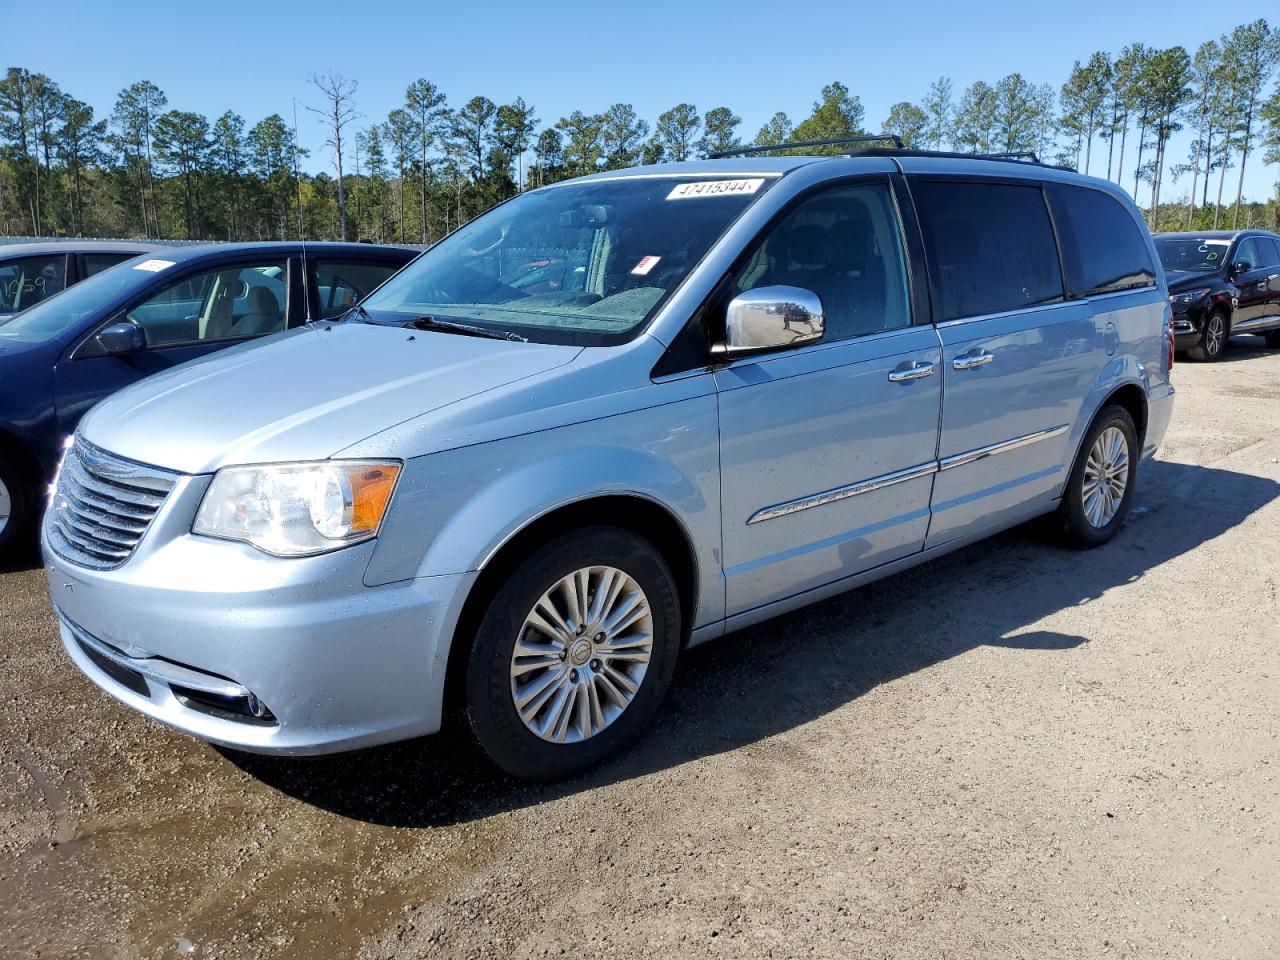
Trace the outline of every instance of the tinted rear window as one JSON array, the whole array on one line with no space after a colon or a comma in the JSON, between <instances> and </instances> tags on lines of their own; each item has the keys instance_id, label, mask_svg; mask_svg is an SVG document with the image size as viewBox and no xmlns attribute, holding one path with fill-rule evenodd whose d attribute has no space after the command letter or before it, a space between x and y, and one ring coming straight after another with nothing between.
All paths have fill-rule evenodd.
<instances>
[{"instance_id":1,"label":"tinted rear window","mask_svg":"<svg viewBox=\"0 0 1280 960\"><path fill-rule=\"evenodd\" d=\"M1063 299L1063 284L1057 248L1042 191L1038 185L1013 185L957 181L919 180L912 185L922 229L941 321L1020 309Z\"/></svg>"},{"instance_id":2,"label":"tinted rear window","mask_svg":"<svg viewBox=\"0 0 1280 960\"><path fill-rule=\"evenodd\" d=\"M1101 191L1085 187L1051 184L1049 189L1063 247L1063 256L1072 292L1084 296L1151 286L1155 284L1155 269L1143 232L1129 212L1117 199Z\"/></svg>"},{"instance_id":3,"label":"tinted rear window","mask_svg":"<svg viewBox=\"0 0 1280 960\"><path fill-rule=\"evenodd\" d=\"M1255 237L1262 262L1260 266L1271 266L1280 265L1280 242L1273 238L1265 237Z\"/></svg>"}]
</instances>

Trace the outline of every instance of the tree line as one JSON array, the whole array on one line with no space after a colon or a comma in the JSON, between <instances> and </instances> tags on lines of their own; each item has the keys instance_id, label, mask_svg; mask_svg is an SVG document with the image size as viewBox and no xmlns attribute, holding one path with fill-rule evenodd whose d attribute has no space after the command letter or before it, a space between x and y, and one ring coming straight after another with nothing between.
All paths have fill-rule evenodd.
<instances>
[{"instance_id":1,"label":"tree line","mask_svg":"<svg viewBox=\"0 0 1280 960\"><path fill-rule=\"evenodd\" d=\"M431 243L484 210L522 190L601 170L690 159L743 146L894 132L910 147L976 153L1033 151L1041 158L1120 182L1145 206L1153 229L1280 225L1280 190L1266 203L1246 203L1242 190L1248 163L1280 164L1280 90L1272 86L1280 60L1280 31L1259 19L1200 45L1192 55L1180 45L1161 50L1138 43L1078 60L1060 88L1029 82L1019 72L957 90L946 76L934 81L919 102L899 101L871 132L860 97L839 81L826 85L803 120L778 111L748 142L740 135L742 120L728 105L701 111L692 103L676 104L651 125L626 102L544 123L521 97L502 105L480 95L454 106L434 83L418 78L384 118L366 122L358 106L358 82L334 72L310 76L315 102L303 105L304 119L323 123L334 172L304 173L298 164L308 153L296 143L297 108L249 123L233 110L214 118L170 107L164 91L148 80L120 90L110 115L103 118L44 74L11 66L0 81L0 234L45 236L131 236L183 239L366 239L378 242ZM1170 155L1171 137L1184 128L1192 135L1186 156ZM1170 200L1171 184L1190 175L1190 189Z\"/></svg>"}]
</instances>

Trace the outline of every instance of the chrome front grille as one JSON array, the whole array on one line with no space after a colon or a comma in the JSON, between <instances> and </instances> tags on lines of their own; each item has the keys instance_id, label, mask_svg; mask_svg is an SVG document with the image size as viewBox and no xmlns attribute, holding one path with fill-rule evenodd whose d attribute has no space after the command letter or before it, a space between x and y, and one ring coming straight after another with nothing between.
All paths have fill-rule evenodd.
<instances>
[{"instance_id":1,"label":"chrome front grille","mask_svg":"<svg viewBox=\"0 0 1280 960\"><path fill-rule=\"evenodd\" d=\"M77 438L66 454L53 491L46 521L47 540L57 554L78 565L97 570L107 570L120 566L130 557L180 475L118 457Z\"/></svg>"}]
</instances>

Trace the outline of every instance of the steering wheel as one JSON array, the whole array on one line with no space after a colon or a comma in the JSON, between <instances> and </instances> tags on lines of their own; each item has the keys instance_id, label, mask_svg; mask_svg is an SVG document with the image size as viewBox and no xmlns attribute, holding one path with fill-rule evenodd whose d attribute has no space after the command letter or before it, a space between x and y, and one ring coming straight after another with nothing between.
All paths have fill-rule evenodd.
<instances>
[{"instance_id":1,"label":"steering wheel","mask_svg":"<svg viewBox=\"0 0 1280 960\"><path fill-rule=\"evenodd\" d=\"M477 246L468 244L462 251L462 255L469 258L482 256L494 250L504 242L510 231L510 221L505 221L498 227L497 235L491 242ZM481 237L491 236L491 232L485 232Z\"/></svg>"}]
</instances>

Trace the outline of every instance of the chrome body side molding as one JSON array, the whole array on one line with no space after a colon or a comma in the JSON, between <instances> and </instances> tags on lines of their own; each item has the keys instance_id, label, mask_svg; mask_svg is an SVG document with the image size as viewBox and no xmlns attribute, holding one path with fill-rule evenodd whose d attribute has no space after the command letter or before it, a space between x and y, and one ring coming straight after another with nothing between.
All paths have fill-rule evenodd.
<instances>
[{"instance_id":1,"label":"chrome body side molding","mask_svg":"<svg viewBox=\"0 0 1280 960\"><path fill-rule=\"evenodd\" d=\"M748 525L754 524L818 507L921 477L973 463L986 458L1065 434L1070 428L1070 424L1064 424L949 457L894 472L761 509L747 520Z\"/></svg>"}]
</instances>

